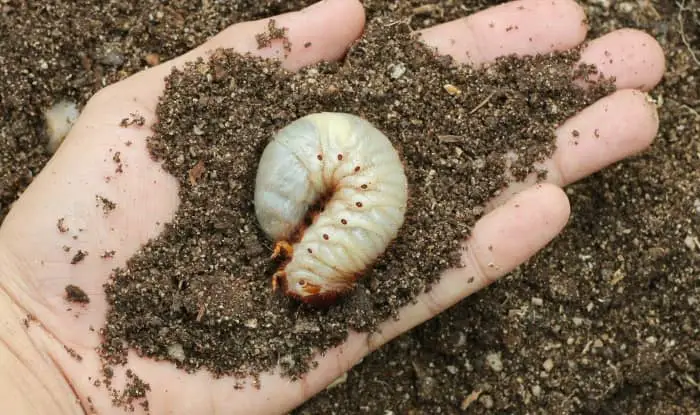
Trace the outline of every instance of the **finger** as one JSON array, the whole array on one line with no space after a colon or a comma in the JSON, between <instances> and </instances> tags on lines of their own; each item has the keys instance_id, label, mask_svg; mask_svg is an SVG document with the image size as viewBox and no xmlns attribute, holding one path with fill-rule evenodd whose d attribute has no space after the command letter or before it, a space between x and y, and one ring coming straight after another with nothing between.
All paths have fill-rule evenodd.
<instances>
[{"instance_id":1,"label":"finger","mask_svg":"<svg viewBox=\"0 0 700 415\"><path fill-rule=\"evenodd\" d=\"M512 54L523 55L531 55L569 49L581 43L585 38L587 31L584 10L574 0L519 0L493 7L466 17L426 29L421 32L422 40L431 47L435 47L440 54L453 56L457 62L473 65L478 65L491 62L499 57Z\"/></svg>"},{"instance_id":2,"label":"finger","mask_svg":"<svg viewBox=\"0 0 700 415\"><path fill-rule=\"evenodd\" d=\"M553 157L539 166L547 171L546 182L560 186L565 186L625 158L643 151L651 144L658 131L659 123L656 107L643 92L628 89L618 91L598 101L564 123L556 132L556 150ZM491 201L487 209L491 209L503 203L515 194L534 184L538 178L533 174L524 181L513 183L498 196Z\"/></svg>"},{"instance_id":3,"label":"finger","mask_svg":"<svg viewBox=\"0 0 700 415\"><path fill-rule=\"evenodd\" d=\"M560 188L547 184L542 184L530 188L512 198L505 204L481 218L475 226L466 244L466 249L462 257L465 267L450 270L442 275L440 281L427 292L420 295L416 303L403 308L400 312L398 320L385 323L379 333L369 336L370 349L375 349L399 334L425 321L450 307L464 298L486 287L508 273L547 245L563 228L568 220L570 209L567 197Z\"/></svg>"},{"instance_id":4,"label":"finger","mask_svg":"<svg viewBox=\"0 0 700 415\"><path fill-rule=\"evenodd\" d=\"M232 49L241 54L249 53L254 56L281 60L286 69L293 70L322 61L334 61L344 56L350 46L362 33L365 21L364 7L356 0L325 0L314 4L302 10L283 14L275 17L232 25L192 51L128 78L123 82L138 83L143 96L159 95L164 86L163 80L171 71L173 67L181 68L188 62L194 61L199 58L206 58L219 48ZM273 39L270 45L261 48L257 39L258 35L268 33L271 18L275 21L275 28L285 29L284 39ZM149 104L156 104L155 96Z\"/></svg>"},{"instance_id":5,"label":"finger","mask_svg":"<svg viewBox=\"0 0 700 415\"><path fill-rule=\"evenodd\" d=\"M552 169L555 173L551 181L563 187L616 162L640 152L649 146L658 132L659 122L655 105L649 101L647 94L634 90L622 90L600 100L569 120L557 129L557 143L558 149L555 153Z\"/></svg>"},{"instance_id":6,"label":"finger","mask_svg":"<svg viewBox=\"0 0 700 415\"><path fill-rule=\"evenodd\" d=\"M180 64L206 55L218 48L231 48L241 53L249 52L256 56L283 60L285 68L293 70L323 60L336 60L343 56L353 41L361 35L365 21L364 8L358 0L328 0L319 2L299 11L287 13L274 18L277 28L287 28L287 35L289 42L289 50L282 40L274 40L271 46L260 48L256 35L267 32L270 19L266 19L238 24L228 28L199 47L177 59L174 63Z\"/></svg>"},{"instance_id":7,"label":"finger","mask_svg":"<svg viewBox=\"0 0 700 415\"><path fill-rule=\"evenodd\" d=\"M607 77L614 77L617 88L622 89L632 88L647 91L653 88L660 82L665 70L665 61L663 49L653 37L641 31L630 29L620 29L605 35L590 42L583 50L581 56L581 62L595 65L602 74Z\"/></svg>"}]
</instances>

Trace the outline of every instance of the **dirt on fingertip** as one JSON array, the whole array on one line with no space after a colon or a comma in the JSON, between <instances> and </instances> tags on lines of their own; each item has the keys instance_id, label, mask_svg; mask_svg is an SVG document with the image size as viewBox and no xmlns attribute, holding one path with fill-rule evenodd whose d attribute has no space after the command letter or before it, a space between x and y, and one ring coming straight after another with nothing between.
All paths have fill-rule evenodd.
<instances>
[{"instance_id":1,"label":"dirt on fingertip","mask_svg":"<svg viewBox=\"0 0 700 415\"><path fill-rule=\"evenodd\" d=\"M311 346L323 348L340 342L348 327L369 330L431 284L442 268L455 264L454 250L482 212L479 206L504 184L503 153L513 149L520 157L514 168L519 177L530 171L531 162L551 154L553 127L606 91L584 94L569 85L575 52L518 61L506 58L482 73L457 67L417 46L409 32L471 14L501 1L364 0L369 29L342 64L323 64L292 75L270 63L225 52L172 74L159 109L160 121L150 146L181 183L182 206L168 230L118 272L108 290L113 305L103 350L113 363L125 361L122 340L145 355L172 361L184 370L207 369L220 375L257 373L279 363L291 377L306 371ZM700 5L697 0L674 2L584 1L590 39L626 26L649 32L664 48L668 68L661 85L650 92L660 114L660 130L651 149L566 188L573 214L565 231L542 252L501 281L375 351L334 385L295 410L294 414L479 413L694 413L700 400L699 282L700 268L700 90ZM271 244L257 228L250 199L257 160L265 144L278 129L306 113L332 110L354 112L372 121L401 151L413 190L409 214L401 236L351 296L334 308L320 312L270 294ZM81 108L99 89L193 48L232 23L271 16L312 4L312 0L117 2L51 0L31 5L11 0L0 3L0 34L0 67L0 220L49 159L44 111L65 99ZM133 378L128 390L114 396L116 406L147 405L148 393L162 387ZM302 42L290 48L315 47Z\"/></svg>"}]
</instances>

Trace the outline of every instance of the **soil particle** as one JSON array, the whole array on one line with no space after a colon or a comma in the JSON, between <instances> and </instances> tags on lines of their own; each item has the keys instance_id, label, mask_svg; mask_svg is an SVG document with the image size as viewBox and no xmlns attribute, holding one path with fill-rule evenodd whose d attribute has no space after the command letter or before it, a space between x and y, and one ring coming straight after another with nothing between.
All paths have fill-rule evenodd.
<instances>
[{"instance_id":1,"label":"soil particle","mask_svg":"<svg viewBox=\"0 0 700 415\"><path fill-rule=\"evenodd\" d=\"M67 346L63 346L67 353L68 352L70 356L79 362L83 360L83 357L74 350L74 349Z\"/></svg>"},{"instance_id":2,"label":"soil particle","mask_svg":"<svg viewBox=\"0 0 700 415\"><path fill-rule=\"evenodd\" d=\"M135 404L140 406L145 413L150 413L149 408L149 403L145 395L151 390L150 385L146 383L130 369L127 369L126 374L127 382L124 389L121 392L115 389L110 388L112 396L112 401L113 405L126 409L129 412L134 412L135 408Z\"/></svg>"},{"instance_id":3,"label":"soil particle","mask_svg":"<svg viewBox=\"0 0 700 415\"><path fill-rule=\"evenodd\" d=\"M75 265L83 261L84 259L88 254L88 252L79 249L72 258L70 264Z\"/></svg>"},{"instance_id":4,"label":"soil particle","mask_svg":"<svg viewBox=\"0 0 700 415\"><path fill-rule=\"evenodd\" d=\"M106 215L112 211L117 207L116 203L102 196L98 195L96 195L96 199L98 203L97 207L102 206L103 211Z\"/></svg>"},{"instance_id":5,"label":"soil particle","mask_svg":"<svg viewBox=\"0 0 700 415\"><path fill-rule=\"evenodd\" d=\"M86 304L90 302L88 295L79 287L75 285L67 285L65 288L66 298L69 302L80 303Z\"/></svg>"},{"instance_id":6,"label":"soil particle","mask_svg":"<svg viewBox=\"0 0 700 415\"><path fill-rule=\"evenodd\" d=\"M268 23L268 28L267 32L258 34L255 36L258 47L258 50L272 46L274 40L281 40L284 51L290 53L292 45L286 34L288 30L285 28L277 27L276 19L270 19Z\"/></svg>"},{"instance_id":7,"label":"soil particle","mask_svg":"<svg viewBox=\"0 0 700 415\"><path fill-rule=\"evenodd\" d=\"M130 113L130 117L126 117L121 120L119 125L123 128L126 128L130 126L135 125L140 127L144 125L145 125L145 117L139 114L135 113Z\"/></svg>"}]
</instances>

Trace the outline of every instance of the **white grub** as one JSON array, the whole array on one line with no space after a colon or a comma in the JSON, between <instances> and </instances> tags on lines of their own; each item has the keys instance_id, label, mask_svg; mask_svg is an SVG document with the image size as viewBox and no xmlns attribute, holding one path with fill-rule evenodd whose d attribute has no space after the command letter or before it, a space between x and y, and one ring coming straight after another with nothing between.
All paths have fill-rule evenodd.
<instances>
[{"instance_id":1,"label":"white grub","mask_svg":"<svg viewBox=\"0 0 700 415\"><path fill-rule=\"evenodd\" d=\"M57 103L44 112L46 131L48 138L47 150L52 154L57 150L70 130L80 114L76 104L70 101L63 100Z\"/></svg>"},{"instance_id":2,"label":"white grub","mask_svg":"<svg viewBox=\"0 0 700 415\"><path fill-rule=\"evenodd\" d=\"M255 195L255 210L260 225L267 235L276 242L275 253L286 252L288 260L273 278L273 286L282 288L288 295L309 303L329 305L340 295L353 287L356 280L386 249L403 225L408 195L407 180L399 155L386 136L364 119L346 113L319 113L305 116L291 123L279 132L264 150L257 172ZM304 229L300 228L310 207L325 199L323 210L313 217L312 223Z\"/></svg>"}]
</instances>

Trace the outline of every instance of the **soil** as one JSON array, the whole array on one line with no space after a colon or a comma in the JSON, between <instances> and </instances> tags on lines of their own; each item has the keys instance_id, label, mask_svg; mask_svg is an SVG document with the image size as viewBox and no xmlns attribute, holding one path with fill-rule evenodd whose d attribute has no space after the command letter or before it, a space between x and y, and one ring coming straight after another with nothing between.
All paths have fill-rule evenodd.
<instances>
[{"instance_id":1,"label":"soil","mask_svg":"<svg viewBox=\"0 0 700 415\"><path fill-rule=\"evenodd\" d=\"M525 174L531 162L551 153L552 127L605 92L603 87L586 94L570 86L569 69L576 53L522 60L503 59L493 71L476 72L433 57L409 38L405 25L383 25L409 16L413 30L456 18L489 5L484 2L437 1L416 11L425 1L368 0L368 31L347 59L353 65L322 65L291 75L267 63L225 52L170 76L150 148L181 181L181 208L166 232L150 245L151 253L132 257L125 272L145 285L152 295L138 294L116 276L113 286L128 292L119 302L114 296L105 351L118 362L123 351L114 345L124 338L143 353L168 358L168 346L179 345L187 357L176 361L184 370L204 366L217 373L254 373L276 363L268 354L288 355L288 375L303 372L308 355L303 345L330 346L341 340L348 326L367 331L429 285L439 270L454 263L454 248L480 214L479 207L504 181L500 156L517 142L528 146L515 173ZM295 413L448 413L515 412L692 413L700 399L700 348L698 315L700 254L700 91L696 85L700 72L700 3L592 1L586 5L592 37L622 27L636 27L651 33L666 50L668 69L662 84L651 93L660 104L661 129L652 149L567 188L573 211L568 228L545 250L502 281L379 349L351 371L345 381L301 406ZM398 240L349 297L322 313L269 294L269 276L276 265L268 260L270 244L256 227L250 199L257 158L272 132L299 116L322 110L348 111L366 117L387 134L402 152L410 182L421 190L412 193L407 222ZM10 1L0 5L0 32L17 34L0 38L0 108L0 216L48 160L41 110L67 97L82 105L100 88L157 62L183 53L233 22L274 15L312 2L265 1L207 2L203 8L186 1L141 3L126 1L90 8L59 0L31 7ZM256 356L222 354L216 336L264 345ZM231 122L199 124L202 114ZM407 70L395 79L389 65L400 65ZM411 258L415 245L427 254L419 261ZM145 330L151 334L137 343L132 331ZM258 39L263 43L281 35L276 29ZM179 134L185 139L165 145L167 134ZM547 109L551 101L561 107L555 118ZM167 275L152 264L157 260L173 271ZM235 69L241 81L232 88L230 74ZM230 153L236 151L236 166L231 170ZM195 349L192 338L206 339ZM200 272L216 264L216 273ZM221 222L241 224L235 230Z\"/></svg>"}]
</instances>

